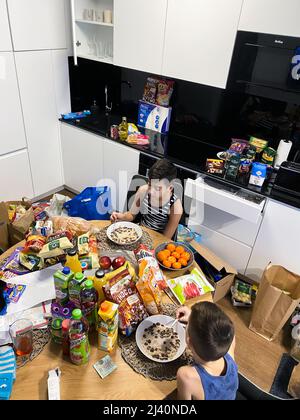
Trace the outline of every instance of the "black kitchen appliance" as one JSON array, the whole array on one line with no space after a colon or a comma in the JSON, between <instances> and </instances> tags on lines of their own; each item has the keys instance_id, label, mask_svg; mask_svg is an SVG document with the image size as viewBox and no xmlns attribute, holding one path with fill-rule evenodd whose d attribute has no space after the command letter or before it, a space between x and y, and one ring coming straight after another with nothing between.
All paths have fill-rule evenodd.
<instances>
[{"instance_id":1,"label":"black kitchen appliance","mask_svg":"<svg viewBox=\"0 0 300 420\"><path fill-rule=\"evenodd\" d=\"M228 88L232 90L260 96L278 100L289 101L293 103L300 103L300 38L277 35L240 31L238 31L228 82Z\"/></svg>"},{"instance_id":2,"label":"black kitchen appliance","mask_svg":"<svg viewBox=\"0 0 300 420\"><path fill-rule=\"evenodd\" d=\"M281 166L278 172L273 189L276 191L283 192L291 196L300 198L300 163L290 162L284 162Z\"/></svg>"}]
</instances>

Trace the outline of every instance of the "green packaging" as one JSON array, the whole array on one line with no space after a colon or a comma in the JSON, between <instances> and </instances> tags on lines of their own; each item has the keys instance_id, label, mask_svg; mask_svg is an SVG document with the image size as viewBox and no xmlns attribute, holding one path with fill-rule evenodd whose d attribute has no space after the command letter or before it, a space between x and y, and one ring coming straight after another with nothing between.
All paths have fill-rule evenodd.
<instances>
[{"instance_id":1,"label":"green packaging","mask_svg":"<svg viewBox=\"0 0 300 420\"><path fill-rule=\"evenodd\" d=\"M54 275L54 281L55 285L56 297L57 302L62 304L67 303L69 299L69 295L68 290L69 283L72 279L74 275L74 274L68 267L64 267L64 269L62 270L57 271Z\"/></svg>"}]
</instances>

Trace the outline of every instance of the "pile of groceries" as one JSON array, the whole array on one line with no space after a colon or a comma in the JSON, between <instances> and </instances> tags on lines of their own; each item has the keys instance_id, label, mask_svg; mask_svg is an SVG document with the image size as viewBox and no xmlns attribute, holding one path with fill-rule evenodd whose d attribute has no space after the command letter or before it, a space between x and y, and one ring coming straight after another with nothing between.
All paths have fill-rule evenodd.
<instances>
[{"instance_id":1,"label":"pile of groceries","mask_svg":"<svg viewBox=\"0 0 300 420\"><path fill-rule=\"evenodd\" d=\"M236 181L260 187L262 187L266 179L269 179L273 171L277 152L276 150L268 146L268 141L261 139L251 137L249 141L244 139L232 139L231 145L228 150L218 154L218 159L207 159L206 166L207 173L219 175L230 181Z\"/></svg>"}]
</instances>

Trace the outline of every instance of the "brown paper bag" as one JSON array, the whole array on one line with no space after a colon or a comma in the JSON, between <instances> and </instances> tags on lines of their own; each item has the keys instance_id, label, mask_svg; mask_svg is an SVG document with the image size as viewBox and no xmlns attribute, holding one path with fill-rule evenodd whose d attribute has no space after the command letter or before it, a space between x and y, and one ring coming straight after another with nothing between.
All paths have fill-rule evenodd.
<instances>
[{"instance_id":1,"label":"brown paper bag","mask_svg":"<svg viewBox=\"0 0 300 420\"><path fill-rule=\"evenodd\" d=\"M0 203L0 254L4 251L6 251L9 247L9 239L8 228L9 220L7 210L5 203Z\"/></svg>"},{"instance_id":2,"label":"brown paper bag","mask_svg":"<svg viewBox=\"0 0 300 420\"><path fill-rule=\"evenodd\" d=\"M33 210L29 201L25 199L21 201L11 201L4 203L5 202L0 203L0 249L1 247L1 242L3 242L3 249L8 249L8 247L16 244L24 239L25 239L25 235L33 222L34 222L34 215ZM24 206L27 210L25 214L21 216L18 220L12 223L9 223L8 208L10 204L19 205ZM2 230L1 225L2 217L6 224L2 224ZM1 237L1 230L2 232L2 240Z\"/></svg>"},{"instance_id":3,"label":"brown paper bag","mask_svg":"<svg viewBox=\"0 0 300 420\"><path fill-rule=\"evenodd\" d=\"M290 272L283 267L269 265L263 275L259 288L256 301L254 307L249 328L254 332L270 341L273 341L291 316L300 301L300 275Z\"/></svg>"}]
</instances>

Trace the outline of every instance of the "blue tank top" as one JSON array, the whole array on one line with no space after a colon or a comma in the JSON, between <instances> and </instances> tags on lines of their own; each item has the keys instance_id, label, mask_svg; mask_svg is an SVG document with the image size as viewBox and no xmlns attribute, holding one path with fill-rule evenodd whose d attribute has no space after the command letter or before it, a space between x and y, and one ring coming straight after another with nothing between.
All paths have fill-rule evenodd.
<instances>
[{"instance_id":1,"label":"blue tank top","mask_svg":"<svg viewBox=\"0 0 300 420\"><path fill-rule=\"evenodd\" d=\"M226 364L226 374L218 377L210 375L202 366L198 365L194 365L200 377L202 384L205 396L205 400L235 400L239 384L238 375L238 368L235 362L229 354L224 357Z\"/></svg>"}]
</instances>

